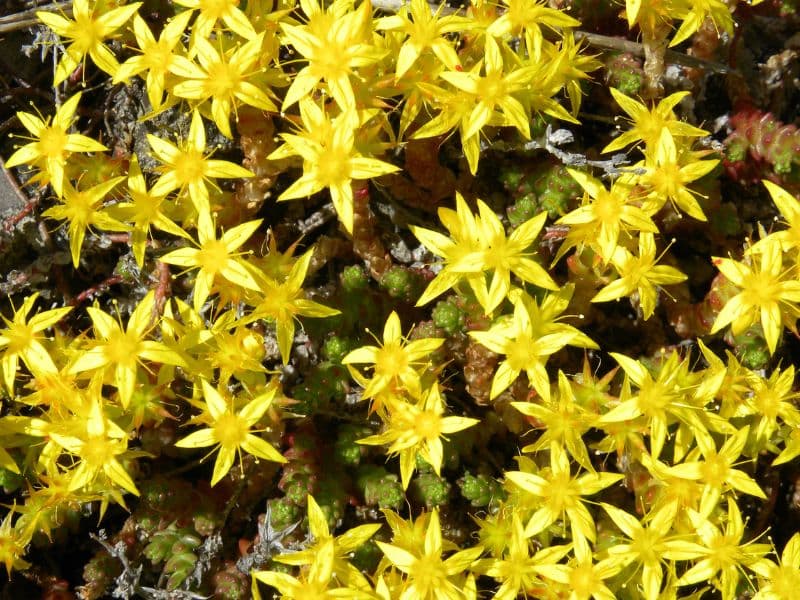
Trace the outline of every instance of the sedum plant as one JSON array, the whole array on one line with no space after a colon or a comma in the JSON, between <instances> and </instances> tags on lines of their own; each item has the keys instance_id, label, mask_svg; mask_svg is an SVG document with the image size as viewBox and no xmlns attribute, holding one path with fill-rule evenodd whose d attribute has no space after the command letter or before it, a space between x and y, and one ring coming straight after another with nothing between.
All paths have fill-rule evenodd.
<instances>
[{"instance_id":1,"label":"sedum plant","mask_svg":"<svg viewBox=\"0 0 800 600\"><path fill-rule=\"evenodd\" d=\"M295 0L137 3L75 0L68 14L40 11L37 17L58 40L53 82L63 100L50 116L17 110L20 135L2 150L36 201L3 223L19 244L28 243L27 223L38 222L49 254L18 276L3 277L0 334L0 483L4 495L0 551L11 595L20 576L50 595L77 581L40 553L70 546L86 563L78 597L461 599L466 598L791 598L800 577L798 536L780 527L788 506L779 477L796 469L800 448L795 359L800 297L797 188L769 180L747 187L719 167L725 159L682 104L701 95L698 89L661 92L664 51L712 31L730 36L740 7L724 2L626 2L619 24L643 36L645 99L602 88L599 61L584 45L579 12L556 2L509 0L434 7L422 1L376 8L370 2ZM90 86L139 106L126 138L112 126L101 136ZM755 207L731 191L735 185L764 202ZM508 199L500 183L523 197Z\"/></svg>"}]
</instances>

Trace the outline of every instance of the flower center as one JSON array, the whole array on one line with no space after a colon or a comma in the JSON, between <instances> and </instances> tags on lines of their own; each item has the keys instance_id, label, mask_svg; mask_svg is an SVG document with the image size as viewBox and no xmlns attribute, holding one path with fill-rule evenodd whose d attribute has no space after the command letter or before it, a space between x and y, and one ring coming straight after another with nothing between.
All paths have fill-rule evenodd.
<instances>
[{"instance_id":1,"label":"flower center","mask_svg":"<svg viewBox=\"0 0 800 600\"><path fill-rule=\"evenodd\" d=\"M220 417L215 426L214 429L217 440L223 447L231 448L238 447L245 438L247 434L248 429L245 423L237 416L233 414L225 414Z\"/></svg>"},{"instance_id":2,"label":"flower center","mask_svg":"<svg viewBox=\"0 0 800 600\"><path fill-rule=\"evenodd\" d=\"M212 240L204 244L198 255L198 262L203 270L212 273L217 273L223 270L229 259L229 253L222 240Z\"/></svg>"},{"instance_id":3,"label":"flower center","mask_svg":"<svg viewBox=\"0 0 800 600\"><path fill-rule=\"evenodd\" d=\"M67 142L67 134L63 129L55 127L47 127L42 131L39 143L41 154L47 158L52 159L57 159L62 158L65 146Z\"/></svg>"}]
</instances>

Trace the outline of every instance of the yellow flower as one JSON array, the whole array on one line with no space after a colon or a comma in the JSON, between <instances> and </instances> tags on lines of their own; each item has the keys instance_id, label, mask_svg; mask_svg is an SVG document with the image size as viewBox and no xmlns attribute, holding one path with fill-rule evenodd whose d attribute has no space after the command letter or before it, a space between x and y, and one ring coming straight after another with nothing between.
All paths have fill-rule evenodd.
<instances>
[{"instance_id":1,"label":"yellow flower","mask_svg":"<svg viewBox=\"0 0 800 600\"><path fill-rule=\"evenodd\" d=\"M32 374L56 374L58 370L50 355L42 344L45 339L40 333L55 324L71 311L70 307L48 310L35 315L28 320L28 315L39 297L38 292L27 297L10 321L2 316L7 328L0 329L0 351L2 355L0 362L2 368L3 382L9 394L13 396L13 388L17 372L19 359L23 360Z\"/></svg>"},{"instance_id":2,"label":"yellow flower","mask_svg":"<svg viewBox=\"0 0 800 600\"><path fill-rule=\"evenodd\" d=\"M79 457L78 466L70 472L69 492L92 485L99 475L103 474L112 482L134 495L140 495L134 482L117 457L122 457L129 453L127 448L128 434L106 416L103 409L103 399L93 386L92 398L87 398L88 405L88 414L80 422L80 430L62 433L55 430L48 431L50 439L69 452Z\"/></svg>"},{"instance_id":3,"label":"yellow flower","mask_svg":"<svg viewBox=\"0 0 800 600\"><path fill-rule=\"evenodd\" d=\"M61 197L65 180L64 171L66 162L72 152L83 152L106 151L106 147L93 139L76 133L69 133L81 96L81 92L74 95L61 105L50 123L50 117L43 119L30 113L18 112L17 116L25 128L37 139L19 148L6 162L5 166L9 168L25 164L32 165L43 172L34 178L44 184L50 183L57 196Z\"/></svg>"},{"instance_id":4,"label":"yellow flower","mask_svg":"<svg viewBox=\"0 0 800 600\"><path fill-rule=\"evenodd\" d=\"M174 208L174 204L168 201L164 194L158 195L147 189L147 185L139 165L138 158L134 154L130 162L127 181L127 190L130 201L117 203L108 207L107 212L110 216L118 219L123 222L132 223L131 244L136 262L139 267L143 267L146 244L152 227L179 237L190 238L188 234L182 229L168 216L169 208Z\"/></svg>"},{"instance_id":5,"label":"yellow flower","mask_svg":"<svg viewBox=\"0 0 800 600\"><path fill-rule=\"evenodd\" d=\"M548 7L546 2L539 0L503 0L503 4L507 5L507 10L488 27L486 34L496 37L517 36L524 33L529 55L538 59L540 55L543 41L542 25L554 30L564 27L579 27L581 22L568 15L564 11Z\"/></svg>"},{"instance_id":6,"label":"yellow flower","mask_svg":"<svg viewBox=\"0 0 800 600\"><path fill-rule=\"evenodd\" d=\"M359 570L348 561L348 556L364 544L381 528L381 524L366 524L351 528L342 535L334 537L330 532L325 514L312 496L308 495L307 499L308 511L308 530L313 539L313 544L301 551L284 554L274 557L275 561L290 565L313 565L318 554L332 541L334 546L333 575L341 585L354 589L369 589L369 584Z\"/></svg>"},{"instance_id":7,"label":"yellow flower","mask_svg":"<svg viewBox=\"0 0 800 600\"><path fill-rule=\"evenodd\" d=\"M743 471L733 468L740 457L748 437L749 426L746 426L727 438L718 451L712 439L709 435L701 435L696 437L697 448L690 453L685 462L666 468L666 474L680 478L695 481L704 486L699 509L700 514L706 517L716 508L722 495L733 490L763 499L767 497L753 478ZM702 455L702 460L697 459Z\"/></svg>"},{"instance_id":8,"label":"yellow flower","mask_svg":"<svg viewBox=\"0 0 800 600\"><path fill-rule=\"evenodd\" d=\"M558 286L549 275L533 258L535 252L529 251L545 222L548 213L541 213L519 226L507 237L501 222L495 213L482 201L478 200L479 216L473 215L460 193L456 195L456 211L443 208L438 210L440 219L450 232L450 239L437 232L419 227L411 227L413 233L429 250L445 259L445 265L417 302L418 306L428 302L455 285L462 279L467 281L485 312L489 314L497 308L510 292L512 273L524 281L549 290L557 290ZM490 272L492 276L488 287L484 272Z\"/></svg>"},{"instance_id":9,"label":"yellow flower","mask_svg":"<svg viewBox=\"0 0 800 600\"><path fill-rule=\"evenodd\" d=\"M176 96L202 102L211 97L211 115L220 131L229 138L233 137L230 126L231 115L236 113L237 101L267 111L277 111L278 109L266 93L246 79L257 71L256 63L259 59L263 41L263 33L254 38L228 55L222 49L218 52L209 41L200 38L196 40L194 48L202 67L181 56L173 57L169 71L187 80L176 84L171 92Z\"/></svg>"},{"instance_id":10,"label":"yellow flower","mask_svg":"<svg viewBox=\"0 0 800 600\"><path fill-rule=\"evenodd\" d=\"M741 513L734 499L728 496L727 505L727 514L723 531L706 518L692 510L689 511L690 519L701 541L702 558L683 574L677 582L678 586L692 585L701 582L711 582L721 594L722 598L735 598L737 587L744 570L758 563L770 549L768 544L748 542L740 544L745 531Z\"/></svg>"},{"instance_id":11,"label":"yellow flower","mask_svg":"<svg viewBox=\"0 0 800 600\"><path fill-rule=\"evenodd\" d=\"M525 536L534 536L563 518L565 527L569 522L576 554L590 553L588 542L596 540L596 526L591 514L584 504L583 496L593 495L624 478L623 475L604 472L589 472L573 478L570 469L569 459L565 451L558 444L552 443L550 449L550 470L537 474L521 471L510 471L505 474L507 479L527 494L534 496L539 506L531 517L525 529Z\"/></svg>"},{"instance_id":12,"label":"yellow flower","mask_svg":"<svg viewBox=\"0 0 800 600\"><path fill-rule=\"evenodd\" d=\"M37 12L37 17L61 37L67 40L71 40L57 66L53 85L57 86L67 78L85 58L87 53L99 68L109 74L114 75L119 66L113 54L103 42L110 37L115 30L127 23L143 3L139 2L111 9L99 14L98 6L105 8L108 4L97 1L90 6L89 0L73 0L72 9L74 21L50 12Z\"/></svg>"},{"instance_id":13,"label":"yellow flower","mask_svg":"<svg viewBox=\"0 0 800 600\"><path fill-rule=\"evenodd\" d=\"M502 583L493 597L494 600L514 600L523 594L546 584L535 570L542 565L555 565L570 551L570 545L558 545L536 550L531 554L533 540L525 535L523 526L518 511L514 511L511 516L510 533L506 532L502 540L507 545L502 557L487 558L478 560L472 571L489 576ZM487 523L476 518L479 524Z\"/></svg>"},{"instance_id":14,"label":"yellow flower","mask_svg":"<svg viewBox=\"0 0 800 600\"><path fill-rule=\"evenodd\" d=\"M307 0L300 3L309 19L309 24L300 26L280 23L284 37L308 63L294 76L290 87L286 92L282 107L284 111L303 97L307 97L324 80L331 96L342 110L356 109L356 101L350 78L355 69L373 64L381 59L387 52L372 45L368 36L371 32L372 10L370 3L361 3L357 9L343 10L344 5L335 3L326 11L322 11L316 0Z\"/></svg>"},{"instance_id":15,"label":"yellow flower","mask_svg":"<svg viewBox=\"0 0 800 600\"><path fill-rule=\"evenodd\" d=\"M689 426L693 435L710 439L706 426L698 414L696 408L688 404L685 399L694 385L685 382L682 378L683 373L687 368L687 359L681 359L674 350L661 365L655 378L641 362L619 353L609 353L620 364L626 375L626 387L631 380L637 387L636 393L631 395L630 390L626 397L620 396L620 403L608 412L600 417L601 428L608 424L631 422L641 416L645 416L649 425L651 451L654 459L658 458L669 435L668 428L676 420Z\"/></svg>"},{"instance_id":16,"label":"yellow flower","mask_svg":"<svg viewBox=\"0 0 800 600\"><path fill-rule=\"evenodd\" d=\"M663 129L652 157L646 161L647 173L639 178L639 182L653 190L648 196L643 208L652 214L658 212L669 199L675 209L680 209L690 216L701 221L707 220L698 202L686 185L706 175L718 165L720 160L700 160L695 153L686 150L679 153L673 138L667 129Z\"/></svg>"},{"instance_id":17,"label":"yellow flower","mask_svg":"<svg viewBox=\"0 0 800 600\"><path fill-rule=\"evenodd\" d=\"M367 592L341 587L332 587L335 552L334 539L329 539L320 545L311 565L300 573L298 578L287 573L276 571L253 571L252 575L254 580L253 591L254 600L262 600L255 581L260 581L277 589L280 595L281 600L333 600L345 598L355 600L374 600L374 596Z\"/></svg>"},{"instance_id":18,"label":"yellow flower","mask_svg":"<svg viewBox=\"0 0 800 600\"><path fill-rule=\"evenodd\" d=\"M305 292L302 287L313 253L313 248L296 260L284 280L280 282L265 275L258 276L260 290L251 313L245 322L250 322L260 319L274 321L276 329L279 350L284 364L288 363L295 332L295 322L297 315L302 316L322 318L337 315L339 311L305 298Z\"/></svg>"},{"instance_id":19,"label":"yellow flower","mask_svg":"<svg viewBox=\"0 0 800 600\"><path fill-rule=\"evenodd\" d=\"M535 330L530 311L535 305L524 292L511 294L514 307L513 317L498 321L487 331L470 331L469 335L491 351L507 357L499 364L493 379L489 399L494 399L505 390L525 371L530 385L547 403L550 399L550 382L545 367L548 357L568 345L597 346L589 339L581 336L580 332L574 328L567 326L558 327L545 334Z\"/></svg>"},{"instance_id":20,"label":"yellow flower","mask_svg":"<svg viewBox=\"0 0 800 600\"><path fill-rule=\"evenodd\" d=\"M20 570L24 570L30 567L30 563L22 559L26 548L30 540L25 538L16 527L12 525L12 520L16 510L16 506L12 506L8 511L0 524L0 560L4 565L10 578L12 569Z\"/></svg>"},{"instance_id":21,"label":"yellow flower","mask_svg":"<svg viewBox=\"0 0 800 600\"><path fill-rule=\"evenodd\" d=\"M443 542L438 511L434 510L431 514L426 533L423 553L414 554L398 546L382 542L376 542L391 564L404 573L406 577L401 598L420 600L464 600L463 587L456 584L457 578L464 575L484 550L479 546L457 552L446 559L442 558Z\"/></svg>"},{"instance_id":22,"label":"yellow flower","mask_svg":"<svg viewBox=\"0 0 800 600\"><path fill-rule=\"evenodd\" d=\"M773 201L784 219L783 224L787 225L787 229L773 232L768 237L780 240L783 250L800 250L800 203L797 198L773 182L766 180L761 181L767 189ZM752 252L759 252L764 242L762 240L753 245Z\"/></svg>"},{"instance_id":23,"label":"yellow flower","mask_svg":"<svg viewBox=\"0 0 800 600\"><path fill-rule=\"evenodd\" d=\"M375 346L364 346L348 353L341 362L346 365L361 364L373 364L373 374L362 394L363 398L371 398L387 388L405 388L413 396L419 397L421 392L419 371L430 363L430 354L440 347L445 340L441 338L426 338L404 343L399 315L393 311L386 320L383 332L383 345L379 347Z\"/></svg>"},{"instance_id":24,"label":"yellow flower","mask_svg":"<svg viewBox=\"0 0 800 600\"><path fill-rule=\"evenodd\" d=\"M396 15L381 18L376 21L376 29L387 31L401 31L408 36L403 42L396 60L395 80L402 78L424 51L429 50L448 68L455 69L460 63L451 41L444 37L446 34L465 31L468 27L468 20L453 14L439 18L443 8L441 5L434 13L426 0L411 0L410 4L404 5Z\"/></svg>"},{"instance_id":25,"label":"yellow flower","mask_svg":"<svg viewBox=\"0 0 800 600\"><path fill-rule=\"evenodd\" d=\"M558 397L550 401L518 402L510 403L521 413L535 418L535 429L545 431L535 442L522 448L522 452L527 453L536 452L548 449L553 441L566 449L573 458L587 471L594 471L583 437L586 432L594 426L597 416L578 404L568 378L560 369L558 376Z\"/></svg>"},{"instance_id":26,"label":"yellow flower","mask_svg":"<svg viewBox=\"0 0 800 600\"><path fill-rule=\"evenodd\" d=\"M198 9L197 19L192 27L192 42L201 39L209 39L212 31L220 20L233 32L248 40L255 38L257 34L244 12L238 6L240 0L175 0L176 4L192 9Z\"/></svg>"},{"instance_id":27,"label":"yellow flower","mask_svg":"<svg viewBox=\"0 0 800 600\"><path fill-rule=\"evenodd\" d=\"M209 178L229 178L252 177L252 172L231 162L210 159L205 153L206 149L206 138L202 118L196 108L192 115L189 137L178 147L149 133L146 137L155 155L164 164L160 169L162 173L150 192L156 195L165 195L176 189L188 191L189 197L199 215L210 210L208 184L214 185Z\"/></svg>"},{"instance_id":28,"label":"yellow flower","mask_svg":"<svg viewBox=\"0 0 800 600\"><path fill-rule=\"evenodd\" d=\"M560 583L564 585L569 593L570 600L616 600L617 597L604 582L618 573L621 569L620 560L613 557L594 562L591 552L578 556L576 552L576 558L566 565L560 564L548 564L537 566L536 571L545 578Z\"/></svg>"},{"instance_id":29,"label":"yellow flower","mask_svg":"<svg viewBox=\"0 0 800 600\"><path fill-rule=\"evenodd\" d=\"M390 406L387 424L383 433L358 440L359 444L370 445L391 444L386 452L391 455L397 454L400 458L401 481L405 490L408 485L412 474L416 467L417 454L430 465L439 476L443 457L443 447L441 439L443 435L457 432L477 424L477 419L453 416L443 417L445 404L437 383L422 392L422 398L415 403L399 400Z\"/></svg>"},{"instance_id":30,"label":"yellow flower","mask_svg":"<svg viewBox=\"0 0 800 600\"><path fill-rule=\"evenodd\" d=\"M734 31L734 25L730 6L722 0L694 0L686 3L687 11L681 11L677 16L683 22L670 43L670 47L678 45L690 37L693 33L697 32L706 20L710 19L718 33L720 28L731 37Z\"/></svg>"},{"instance_id":31,"label":"yellow flower","mask_svg":"<svg viewBox=\"0 0 800 600\"><path fill-rule=\"evenodd\" d=\"M514 94L531 85L532 76L535 71L535 67L523 67L513 68L504 74L504 63L501 53L500 47L494 37L485 36L484 76L480 76L476 71L449 71L442 73L440 77L473 98L476 103L462 127L462 138L469 138L479 133L481 129L492 121L493 125L497 114L502 114L501 125L514 125L524 138L530 138L529 113Z\"/></svg>"},{"instance_id":32,"label":"yellow flower","mask_svg":"<svg viewBox=\"0 0 800 600\"><path fill-rule=\"evenodd\" d=\"M639 255L635 256L626 248L618 246L615 250L611 260L620 277L604 287L592 298L591 302L606 302L637 293L643 317L647 321L655 310L659 286L679 283L686 280L687 276L674 267L662 265L655 265L658 259L655 254L656 248L653 234L642 232L639 236Z\"/></svg>"},{"instance_id":33,"label":"yellow flower","mask_svg":"<svg viewBox=\"0 0 800 600\"><path fill-rule=\"evenodd\" d=\"M162 104L166 77L177 56L175 47L180 48L181 37L186 29L193 12L189 11L183 11L170 20L164 27L157 41L147 24L138 14L134 15L133 30L141 54L130 58L120 65L113 77L114 84L126 81L131 77L146 71L145 78L147 94L151 107L155 111L159 110Z\"/></svg>"},{"instance_id":34,"label":"yellow flower","mask_svg":"<svg viewBox=\"0 0 800 600\"><path fill-rule=\"evenodd\" d=\"M786 544L783 550L778 565L767 559L762 559L749 567L763 578L758 587L758 591L752 600L790 600L795 597L800 586L800 533L795 533Z\"/></svg>"},{"instance_id":35,"label":"yellow flower","mask_svg":"<svg viewBox=\"0 0 800 600\"><path fill-rule=\"evenodd\" d=\"M182 448L200 448L214 445L218 450L211 481L212 486L216 485L228 472L232 466L237 455L241 455L242 449L251 455L275 462L283 463L287 460L266 441L253 433L252 428L270 407L275 395L276 388L271 386L244 406L240 411L234 412L233 401L223 396L203 378L202 383L203 396L208 410L208 427L195 432L176 442L175 446Z\"/></svg>"},{"instance_id":36,"label":"yellow flower","mask_svg":"<svg viewBox=\"0 0 800 600\"><path fill-rule=\"evenodd\" d=\"M117 177L85 190L77 190L70 184L65 182L60 203L43 212L43 216L58 220L65 220L69 222L68 230L71 255L75 269L79 266L80 258L80 251L88 228L93 225L107 231L128 231L128 226L114 219L107 210L102 208L102 202L124 177Z\"/></svg>"},{"instance_id":37,"label":"yellow flower","mask_svg":"<svg viewBox=\"0 0 800 600\"><path fill-rule=\"evenodd\" d=\"M793 364L786 369L774 368L768 379L756 373L749 373L748 382L752 394L747 397L746 406L757 421L753 428L753 434L760 447L768 447L775 433L782 423L792 429L800 427L800 413L794 404L800 393L794 391L795 369Z\"/></svg>"},{"instance_id":38,"label":"yellow flower","mask_svg":"<svg viewBox=\"0 0 800 600\"><path fill-rule=\"evenodd\" d=\"M530 250L546 221L547 213L542 212L521 224L507 237L504 227L494 211L479 199L478 204L479 212L478 227L483 251L478 252L483 269L492 273L491 281L487 289L486 280L482 278L472 287L483 309L489 314L509 295L511 288L511 273L515 275L521 280L547 290L559 290L558 286L546 270L533 259L536 252Z\"/></svg>"},{"instance_id":39,"label":"yellow flower","mask_svg":"<svg viewBox=\"0 0 800 600\"><path fill-rule=\"evenodd\" d=\"M722 274L742 291L729 300L718 314L711 330L712 335L731 323L734 336L740 334L753 324L759 317L770 354L774 353L785 322L793 325L800 310L800 281L788 276L787 271L783 267L783 254L780 241L769 235L759 242L760 257L751 257L751 265L728 258L714 257L712 261Z\"/></svg>"},{"instance_id":40,"label":"yellow flower","mask_svg":"<svg viewBox=\"0 0 800 600\"><path fill-rule=\"evenodd\" d=\"M615 506L604 503L600 503L613 522L628 538L608 549L610 555L621 560L623 567L634 562L637 572L641 567L640 578L645 600L658 600L662 587L664 575L662 563L666 560L670 561L695 559L703 554L703 549L698 544L669 535L673 528L678 508L678 502L673 500L652 511L641 520Z\"/></svg>"},{"instance_id":41,"label":"yellow flower","mask_svg":"<svg viewBox=\"0 0 800 600\"><path fill-rule=\"evenodd\" d=\"M611 86L610 92L619 105L631 118L633 122L633 128L625 132L611 142L602 151L606 153L619 150L634 142L641 141L649 148L653 148L657 146L664 130L669 136L690 137L702 137L709 134L704 130L693 126L676 118L672 109L684 98L690 94L686 91L674 93L660 101L651 111L646 106L627 96Z\"/></svg>"},{"instance_id":42,"label":"yellow flower","mask_svg":"<svg viewBox=\"0 0 800 600\"><path fill-rule=\"evenodd\" d=\"M620 180L613 182L609 190L598 180L582 172L571 169L567 169L570 174L581 186L591 200L562 217L557 223L573 226L585 226L584 242L597 249L598 253L606 263L610 261L618 244L621 233L630 229L640 232L658 233L658 228L647 213L633 203L631 186ZM559 257L565 251L563 247L559 251Z\"/></svg>"},{"instance_id":43,"label":"yellow flower","mask_svg":"<svg viewBox=\"0 0 800 600\"><path fill-rule=\"evenodd\" d=\"M278 200L282 201L308 197L325 188L329 189L331 198L340 220L348 232L353 232L353 198L352 181L369 179L397 171L398 167L377 159L362 156L355 146L355 135L358 124L358 118L354 110L348 110L332 120L310 99L303 99L301 103L301 114L304 130L296 134L280 134L285 143L267 158L273 160L297 154L303 158L303 175L279 196Z\"/></svg>"},{"instance_id":44,"label":"yellow flower","mask_svg":"<svg viewBox=\"0 0 800 600\"><path fill-rule=\"evenodd\" d=\"M461 279L482 276L482 265L479 254L483 248L477 221L461 194L456 192L456 210L443 207L438 208L438 217L450 234L449 238L436 231L412 225L410 229L417 238L430 252L444 259L444 265L415 304L421 306L429 302L457 284Z\"/></svg>"},{"instance_id":45,"label":"yellow flower","mask_svg":"<svg viewBox=\"0 0 800 600\"><path fill-rule=\"evenodd\" d=\"M188 366L179 355L161 342L144 339L154 325L155 294L151 291L140 302L132 313L125 329L120 322L97 307L86 308L94 327L97 338L86 351L82 352L70 367L67 373L74 374L90 371L113 369L114 374L113 383L117 387L122 407L127 408L133 395L137 380L138 366L144 360L184 367Z\"/></svg>"},{"instance_id":46,"label":"yellow flower","mask_svg":"<svg viewBox=\"0 0 800 600\"><path fill-rule=\"evenodd\" d=\"M244 264L236 251L249 239L262 223L261 219L243 223L225 232L218 240L212 218L208 212L201 212L197 228L199 248L182 248L172 251L161 258L162 262L189 268L200 268L195 280L193 306L198 313L211 292L219 276L234 284L256 291L260 289L259 284Z\"/></svg>"}]
</instances>

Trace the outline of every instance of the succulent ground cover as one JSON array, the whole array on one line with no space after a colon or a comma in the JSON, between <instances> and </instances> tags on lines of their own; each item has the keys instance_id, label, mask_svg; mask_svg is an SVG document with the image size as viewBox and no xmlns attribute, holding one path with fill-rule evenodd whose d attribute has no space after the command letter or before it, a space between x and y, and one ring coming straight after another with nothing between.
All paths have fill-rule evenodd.
<instances>
[{"instance_id":1,"label":"succulent ground cover","mask_svg":"<svg viewBox=\"0 0 800 600\"><path fill-rule=\"evenodd\" d=\"M0 218L0 584L4 598L304 598L430 599L795 598L800 581L800 415L796 378L800 305L800 20L794 0L475 1L460 6L385 1L77 0L43 6L3 0L0 21Z\"/></svg>"}]
</instances>

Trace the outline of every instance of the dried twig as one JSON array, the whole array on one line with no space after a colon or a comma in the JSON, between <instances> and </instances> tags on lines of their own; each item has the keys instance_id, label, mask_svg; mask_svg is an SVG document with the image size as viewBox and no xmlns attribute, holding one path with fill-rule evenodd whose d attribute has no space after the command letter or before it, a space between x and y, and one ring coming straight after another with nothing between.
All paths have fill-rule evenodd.
<instances>
[{"instance_id":1,"label":"dried twig","mask_svg":"<svg viewBox=\"0 0 800 600\"><path fill-rule=\"evenodd\" d=\"M42 12L61 12L72 17L72 1L65 2L55 2L51 4L44 5L9 15L0 17L0 34L24 29L41 23L35 13Z\"/></svg>"}]
</instances>

